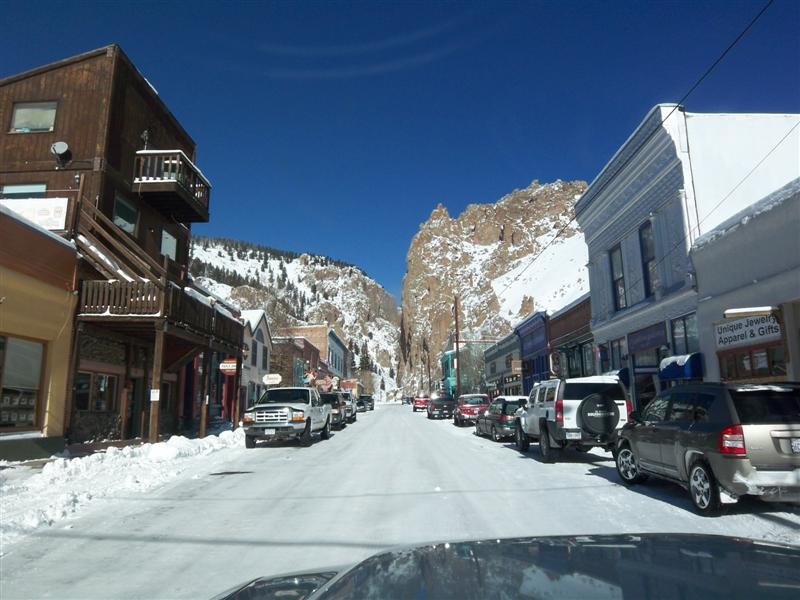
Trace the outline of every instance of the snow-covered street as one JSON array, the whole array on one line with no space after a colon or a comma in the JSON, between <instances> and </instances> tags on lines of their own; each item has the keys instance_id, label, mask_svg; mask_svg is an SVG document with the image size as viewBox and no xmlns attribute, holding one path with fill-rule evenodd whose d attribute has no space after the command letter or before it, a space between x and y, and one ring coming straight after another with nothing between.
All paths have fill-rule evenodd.
<instances>
[{"instance_id":1,"label":"snow-covered street","mask_svg":"<svg viewBox=\"0 0 800 600\"><path fill-rule=\"evenodd\" d=\"M387 547L435 541L538 535L640 532L700 532L752 537L792 543L800 542L800 508L746 501L714 519L695 516L686 493L676 486L655 482L629 489L620 484L609 453L566 453L561 464L541 464L535 444L524 456L509 442L499 444L473 435L473 428L456 428L451 421L430 421L407 406L378 405L373 413L359 414L357 422L306 449L294 444L262 445L248 451L241 445L169 458L180 462L180 473L142 489L130 486L104 490L104 497L86 504L73 516L42 523L26 535L5 538L0 559L0 596L4 598L204 598L256 576L354 563ZM47 494L46 487L30 485L31 493ZM133 463L118 463L118 469L135 469ZM12 518L4 503L3 520Z\"/></svg>"}]
</instances>

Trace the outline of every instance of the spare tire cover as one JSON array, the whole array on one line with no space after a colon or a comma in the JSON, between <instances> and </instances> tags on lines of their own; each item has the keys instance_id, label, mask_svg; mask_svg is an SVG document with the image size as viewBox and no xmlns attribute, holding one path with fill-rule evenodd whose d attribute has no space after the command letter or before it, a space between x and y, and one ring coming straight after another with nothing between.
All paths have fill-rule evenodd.
<instances>
[{"instance_id":1,"label":"spare tire cover","mask_svg":"<svg viewBox=\"0 0 800 600\"><path fill-rule=\"evenodd\" d=\"M592 435L604 435L611 434L616 428L620 418L620 414L619 409L614 400L609 397L599 393L594 393L584 398L579 407L578 411L581 421L581 428L586 432Z\"/></svg>"}]
</instances>

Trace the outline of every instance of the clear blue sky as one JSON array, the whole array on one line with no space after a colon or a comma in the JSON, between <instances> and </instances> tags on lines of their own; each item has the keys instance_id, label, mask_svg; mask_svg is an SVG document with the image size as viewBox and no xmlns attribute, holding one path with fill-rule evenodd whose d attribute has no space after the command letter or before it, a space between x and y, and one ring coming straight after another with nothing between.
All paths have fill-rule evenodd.
<instances>
[{"instance_id":1,"label":"clear blue sky","mask_svg":"<svg viewBox=\"0 0 800 600\"><path fill-rule=\"evenodd\" d=\"M438 202L455 215L472 202L490 202L533 180L592 179L654 103L676 101L765 3L739 0L659 2L369 2L159 3L21 2L0 1L4 29L0 41L0 77L113 42L120 44L198 143L198 163L214 185L211 223L194 227L197 233L245 239L289 250L322 253L360 265L392 293L399 294L409 241ZM800 106L800 1L776 0L761 20L685 104L690 111L797 112Z\"/></svg>"}]
</instances>

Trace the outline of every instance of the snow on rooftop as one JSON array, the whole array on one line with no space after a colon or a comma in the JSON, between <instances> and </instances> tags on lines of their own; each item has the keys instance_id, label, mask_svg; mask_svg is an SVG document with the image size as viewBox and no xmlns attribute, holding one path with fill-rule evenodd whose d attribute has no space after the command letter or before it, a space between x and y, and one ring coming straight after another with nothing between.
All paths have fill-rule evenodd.
<instances>
[{"instance_id":1,"label":"snow on rooftop","mask_svg":"<svg viewBox=\"0 0 800 600\"><path fill-rule=\"evenodd\" d=\"M241 310L241 316L250 326L251 330L255 331L261 318L265 316L264 310L260 309L256 309L252 310Z\"/></svg>"},{"instance_id":2,"label":"snow on rooftop","mask_svg":"<svg viewBox=\"0 0 800 600\"><path fill-rule=\"evenodd\" d=\"M693 245L693 250L698 250L732 233L740 227L745 225L752 219L782 205L786 202L800 198L800 176L784 186L737 213L711 230L696 239Z\"/></svg>"},{"instance_id":3,"label":"snow on rooftop","mask_svg":"<svg viewBox=\"0 0 800 600\"><path fill-rule=\"evenodd\" d=\"M74 251L76 250L74 242L67 240L47 229L27 219L12 209L7 206L0 200L0 213L19 222L19 223L48 238L70 248Z\"/></svg>"}]
</instances>

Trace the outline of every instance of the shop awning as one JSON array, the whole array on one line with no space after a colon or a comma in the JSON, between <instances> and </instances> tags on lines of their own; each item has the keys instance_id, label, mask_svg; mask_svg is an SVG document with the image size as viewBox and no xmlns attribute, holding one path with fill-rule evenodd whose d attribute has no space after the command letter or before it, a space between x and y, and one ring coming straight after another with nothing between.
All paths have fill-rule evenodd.
<instances>
[{"instance_id":1,"label":"shop awning","mask_svg":"<svg viewBox=\"0 0 800 600\"><path fill-rule=\"evenodd\" d=\"M660 364L659 378L663 381L668 380L697 379L701 379L703 375L702 359L700 353L690 353L692 354L670 356L663 359Z\"/></svg>"}]
</instances>

